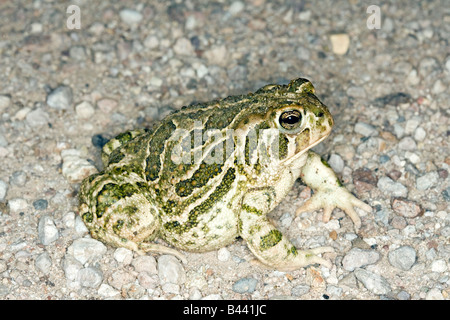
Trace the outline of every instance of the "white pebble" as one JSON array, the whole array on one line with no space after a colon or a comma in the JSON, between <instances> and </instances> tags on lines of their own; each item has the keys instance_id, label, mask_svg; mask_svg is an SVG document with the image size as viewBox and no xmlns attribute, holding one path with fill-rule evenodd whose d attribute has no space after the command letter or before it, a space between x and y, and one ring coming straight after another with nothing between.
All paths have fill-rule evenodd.
<instances>
[{"instance_id":1,"label":"white pebble","mask_svg":"<svg viewBox=\"0 0 450 320\"><path fill-rule=\"evenodd\" d=\"M161 282L164 283L168 282L176 284L183 284L186 278L184 269L182 265L179 260L175 257L171 255L161 255L158 260L158 274Z\"/></svg>"},{"instance_id":2,"label":"white pebble","mask_svg":"<svg viewBox=\"0 0 450 320\"><path fill-rule=\"evenodd\" d=\"M84 101L80 103L75 107L76 113L78 117L83 119L87 119L93 116L95 112L94 107L89 102L85 101Z\"/></svg>"},{"instance_id":3,"label":"white pebble","mask_svg":"<svg viewBox=\"0 0 450 320\"><path fill-rule=\"evenodd\" d=\"M3 201L5 199L6 195L9 185L7 183L2 180L0 180L0 201Z\"/></svg>"},{"instance_id":4,"label":"white pebble","mask_svg":"<svg viewBox=\"0 0 450 320\"><path fill-rule=\"evenodd\" d=\"M133 255L132 251L126 248L117 248L114 253L114 257L116 261L125 265L127 265L131 263L133 256Z\"/></svg>"},{"instance_id":5,"label":"white pebble","mask_svg":"<svg viewBox=\"0 0 450 320\"><path fill-rule=\"evenodd\" d=\"M54 223L53 218L47 215L44 216L40 218L38 225L38 234L40 241L43 245L48 245L55 241L59 238L59 232Z\"/></svg>"},{"instance_id":6,"label":"white pebble","mask_svg":"<svg viewBox=\"0 0 450 320\"><path fill-rule=\"evenodd\" d=\"M447 271L447 266L445 260L435 260L437 261L433 261L433 263L431 265L431 269L434 273L435 272L441 273Z\"/></svg>"},{"instance_id":7,"label":"white pebble","mask_svg":"<svg viewBox=\"0 0 450 320\"><path fill-rule=\"evenodd\" d=\"M119 15L122 21L129 25L134 25L138 23L142 20L143 17L142 14L137 11L130 9L124 9L120 11Z\"/></svg>"},{"instance_id":8,"label":"white pebble","mask_svg":"<svg viewBox=\"0 0 450 320\"><path fill-rule=\"evenodd\" d=\"M71 106L73 97L72 90L70 87L66 86L59 86L49 93L47 97L47 105L48 105L52 108L62 110L67 110Z\"/></svg>"},{"instance_id":9,"label":"white pebble","mask_svg":"<svg viewBox=\"0 0 450 320\"><path fill-rule=\"evenodd\" d=\"M79 238L74 241L67 249L67 253L73 256L77 260L84 265L87 261L93 261L98 259L106 253L107 249L105 245L99 241L94 239L88 238Z\"/></svg>"},{"instance_id":10,"label":"white pebble","mask_svg":"<svg viewBox=\"0 0 450 320\"><path fill-rule=\"evenodd\" d=\"M228 249L224 247L218 250L218 260L224 262L229 260L231 256L231 255Z\"/></svg>"},{"instance_id":11,"label":"white pebble","mask_svg":"<svg viewBox=\"0 0 450 320\"><path fill-rule=\"evenodd\" d=\"M8 201L8 204L10 212L15 213L23 212L27 207L28 205L26 200L21 198L13 198Z\"/></svg>"},{"instance_id":12,"label":"white pebble","mask_svg":"<svg viewBox=\"0 0 450 320\"><path fill-rule=\"evenodd\" d=\"M419 127L415 130L414 135L414 139L417 141L422 141L424 140L426 136L426 131L421 127Z\"/></svg>"}]
</instances>

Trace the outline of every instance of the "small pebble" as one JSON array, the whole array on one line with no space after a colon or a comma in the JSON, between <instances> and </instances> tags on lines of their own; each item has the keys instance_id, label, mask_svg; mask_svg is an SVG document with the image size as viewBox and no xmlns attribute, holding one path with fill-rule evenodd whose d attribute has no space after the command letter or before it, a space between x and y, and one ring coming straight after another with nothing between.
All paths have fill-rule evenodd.
<instances>
[{"instance_id":1,"label":"small pebble","mask_svg":"<svg viewBox=\"0 0 450 320\"><path fill-rule=\"evenodd\" d=\"M394 198L392 202L392 209L398 214L406 218L414 218L418 216L423 214L424 211L420 205L413 201L404 198L398 197L400 198Z\"/></svg>"},{"instance_id":2,"label":"small pebble","mask_svg":"<svg viewBox=\"0 0 450 320\"><path fill-rule=\"evenodd\" d=\"M116 100L108 98L104 98L97 101L97 105L100 110L104 113L110 113L114 111L118 105L118 103Z\"/></svg>"},{"instance_id":3,"label":"small pebble","mask_svg":"<svg viewBox=\"0 0 450 320\"><path fill-rule=\"evenodd\" d=\"M93 267L89 266L78 271L77 275L77 279L82 287L95 288L99 287L103 280L103 274L101 270L95 267Z\"/></svg>"},{"instance_id":4,"label":"small pebble","mask_svg":"<svg viewBox=\"0 0 450 320\"><path fill-rule=\"evenodd\" d=\"M126 285L135 281L137 277L133 274L124 270L119 269L113 272L108 280L109 284L116 289L121 290Z\"/></svg>"},{"instance_id":5,"label":"small pebble","mask_svg":"<svg viewBox=\"0 0 450 320\"><path fill-rule=\"evenodd\" d=\"M130 9L124 9L120 11L119 15L122 21L129 25L133 25L137 24L141 21L143 17L142 14L137 11Z\"/></svg>"},{"instance_id":6,"label":"small pebble","mask_svg":"<svg viewBox=\"0 0 450 320\"><path fill-rule=\"evenodd\" d=\"M237 293L243 294L244 293L253 293L255 290L258 282L256 279L252 278L242 278L234 283L232 287L232 290Z\"/></svg>"},{"instance_id":7,"label":"small pebble","mask_svg":"<svg viewBox=\"0 0 450 320\"><path fill-rule=\"evenodd\" d=\"M439 289L435 288L432 288L431 290L427 292L425 300L444 300L444 297L442 293Z\"/></svg>"},{"instance_id":8,"label":"small pebble","mask_svg":"<svg viewBox=\"0 0 450 320\"><path fill-rule=\"evenodd\" d=\"M66 86L59 86L53 90L49 93L46 100L47 104L48 105L52 108L60 110L65 110L69 109L72 104L73 94L72 95L72 90L70 87Z\"/></svg>"},{"instance_id":9,"label":"small pebble","mask_svg":"<svg viewBox=\"0 0 450 320\"><path fill-rule=\"evenodd\" d=\"M421 191L426 190L437 185L439 177L438 173L436 171L432 171L416 179L416 188Z\"/></svg>"},{"instance_id":10,"label":"small pebble","mask_svg":"<svg viewBox=\"0 0 450 320\"><path fill-rule=\"evenodd\" d=\"M41 217L38 224L38 235L40 242L44 245L48 245L52 243L58 239L59 237L59 232L55 225L53 218L47 215Z\"/></svg>"},{"instance_id":11,"label":"small pebble","mask_svg":"<svg viewBox=\"0 0 450 320\"><path fill-rule=\"evenodd\" d=\"M50 121L50 117L47 112L39 108L38 107L37 109L27 113L26 118L25 118L28 125L33 128L36 128L44 126L48 126L48 125Z\"/></svg>"},{"instance_id":12,"label":"small pebble","mask_svg":"<svg viewBox=\"0 0 450 320\"><path fill-rule=\"evenodd\" d=\"M62 170L62 175L72 183L77 182L81 182L85 178L93 174L98 172L94 165L85 159L81 158L81 152L77 150L73 149L66 149L61 151L61 156L63 161Z\"/></svg>"},{"instance_id":13,"label":"small pebble","mask_svg":"<svg viewBox=\"0 0 450 320\"><path fill-rule=\"evenodd\" d=\"M297 297L299 297L309 292L310 290L310 286L304 285L297 285L291 289L291 295Z\"/></svg>"},{"instance_id":14,"label":"small pebble","mask_svg":"<svg viewBox=\"0 0 450 320\"><path fill-rule=\"evenodd\" d=\"M373 293L379 295L383 295L387 294L391 291L391 287L387 280L383 277L377 274L371 272L365 269L357 268L354 272L357 279L363 283L364 287Z\"/></svg>"},{"instance_id":15,"label":"small pebble","mask_svg":"<svg viewBox=\"0 0 450 320\"><path fill-rule=\"evenodd\" d=\"M66 279L70 281L76 281L78 273L78 271L82 269L83 265L76 259L70 254L66 254L63 259L61 265L63 270L65 274Z\"/></svg>"},{"instance_id":16,"label":"small pebble","mask_svg":"<svg viewBox=\"0 0 450 320\"><path fill-rule=\"evenodd\" d=\"M354 171L352 176L353 178L353 182L358 193L366 192L372 190L376 185L377 187L377 179L373 172L369 169L364 167L358 169Z\"/></svg>"},{"instance_id":17,"label":"small pebble","mask_svg":"<svg viewBox=\"0 0 450 320\"><path fill-rule=\"evenodd\" d=\"M48 205L48 201L45 199L38 199L33 202L33 206L35 210L43 210L47 209Z\"/></svg>"},{"instance_id":18,"label":"small pebble","mask_svg":"<svg viewBox=\"0 0 450 320\"><path fill-rule=\"evenodd\" d=\"M234 1L230 6L228 10L231 15L236 15L242 11L243 10L245 6L243 2L239 1Z\"/></svg>"},{"instance_id":19,"label":"small pebble","mask_svg":"<svg viewBox=\"0 0 450 320\"><path fill-rule=\"evenodd\" d=\"M410 270L412 266L413 266L417 259L417 255L415 249L409 246L403 246L391 251L389 251L388 255L388 259L391 265L396 268L407 271L408 270Z\"/></svg>"},{"instance_id":20,"label":"small pebble","mask_svg":"<svg viewBox=\"0 0 450 320\"><path fill-rule=\"evenodd\" d=\"M77 116L82 119L88 119L92 117L94 115L95 111L95 110L91 103L87 102L88 101L84 101L80 103L75 107L75 108Z\"/></svg>"},{"instance_id":21,"label":"small pebble","mask_svg":"<svg viewBox=\"0 0 450 320\"><path fill-rule=\"evenodd\" d=\"M10 106L11 102L11 98L9 96L5 95L0 95L0 112L3 112L6 108Z\"/></svg>"},{"instance_id":22,"label":"small pebble","mask_svg":"<svg viewBox=\"0 0 450 320\"><path fill-rule=\"evenodd\" d=\"M399 149L407 151L412 151L417 149L417 145L413 138L409 136L408 136L401 139L398 144Z\"/></svg>"},{"instance_id":23,"label":"small pebble","mask_svg":"<svg viewBox=\"0 0 450 320\"><path fill-rule=\"evenodd\" d=\"M183 55L192 56L195 54L194 49L192 45L190 40L186 38L178 38L173 47L174 53L178 55Z\"/></svg>"},{"instance_id":24,"label":"small pebble","mask_svg":"<svg viewBox=\"0 0 450 320\"><path fill-rule=\"evenodd\" d=\"M52 265L52 261L48 253L49 252L44 251L44 252L38 255L35 260L35 265L41 272L45 274L49 274L50 273L50 269Z\"/></svg>"},{"instance_id":25,"label":"small pebble","mask_svg":"<svg viewBox=\"0 0 450 320\"><path fill-rule=\"evenodd\" d=\"M135 271L140 272L146 272L150 274L157 274L158 272L156 259L152 256L146 255L142 255L144 256L139 256L133 259L131 263L135 270Z\"/></svg>"},{"instance_id":26,"label":"small pebble","mask_svg":"<svg viewBox=\"0 0 450 320\"><path fill-rule=\"evenodd\" d=\"M11 213L19 213L25 211L28 206L28 204L26 200L21 198L15 198L8 200L8 206Z\"/></svg>"},{"instance_id":27,"label":"small pebble","mask_svg":"<svg viewBox=\"0 0 450 320\"><path fill-rule=\"evenodd\" d=\"M229 260L231 256L231 255L228 249L224 247L218 250L218 260L224 262Z\"/></svg>"},{"instance_id":28,"label":"small pebble","mask_svg":"<svg viewBox=\"0 0 450 320\"><path fill-rule=\"evenodd\" d=\"M336 154L331 154L330 159L329 157L328 163L335 172L339 173L343 171L344 167L344 162L341 156L340 156Z\"/></svg>"},{"instance_id":29,"label":"small pebble","mask_svg":"<svg viewBox=\"0 0 450 320\"><path fill-rule=\"evenodd\" d=\"M431 265L431 270L434 272L442 273L447 271L447 266L445 260L435 260L437 261L433 261Z\"/></svg>"},{"instance_id":30,"label":"small pebble","mask_svg":"<svg viewBox=\"0 0 450 320\"><path fill-rule=\"evenodd\" d=\"M99 259L106 253L107 249L105 245L99 241L91 238L78 238L68 247L67 252L71 255L77 260L84 265L87 261L95 261Z\"/></svg>"},{"instance_id":31,"label":"small pebble","mask_svg":"<svg viewBox=\"0 0 450 320\"><path fill-rule=\"evenodd\" d=\"M5 199L8 189L9 186L5 181L1 180L0 181L0 201L3 201Z\"/></svg>"},{"instance_id":32,"label":"small pebble","mask_svg":"<svg viewBox=\"0 0 450 320\"><path fill-rule=\"evenodd\" d=\"M114 252L114 257L116 261L125 265L126 265L130 264L133 258L133 254L132 251L126 248L117 248Z\"/></svg>"},{"instance_id":33,"label":"small pebble","mask_svg":"<svg viewBox=\"0 0 450 320\"><path fill-rule=\"evenodd\" d=\"M161 255L158 259L158 274L161 282L163 283L170 282L176 284L184 284L186 277L184 269L180 261L175 257L171 255Z\"/></svg>"},{"instance_id":34,"label":"small pebble","mask_svg":"<svg viewBox=\"0 0 450 320\"><path fill-rule=\"evenodd\" d=\"M357 268L359 268L367 265L376 263L380 259L380 255L377 251L373 250L366 250L358 248L353 248L343 257L342 264L345 270L349 271L353 271Z\"/></svg>"},{"instance_id":35,"label":"small pebble","mask_svg":"<svg viewBox=\"0 0 450 320\"><path fill-rule=\"evenodd\" d=\"M377 183L377 187L384 193L391 196L398 197L406 197L408 192L408 189L403 185L399 182L394 181L388 177L384 176L379 179Z\"/></svg>"},{"instance_id":36,"label":"small pebble","mask_svg":"<svg viewBox=\"0 0 450 320\"><path fill-rule=\"evenodd\" d=\"M102 283L99 288L98 290L98 294L103 297L106 298L110 298L121 295L120 294L120 291L119 291L115 289L111 286L107 284Z\"/></svg>"},{"instance_id":37,"label":"small pebble","mask_svg":"<svg viewBox=\"0 0 450 320\"><path fill-rule=\"evenodd\" d=\"M407 224L406 219L403 217L399 216L395 216L391 221L390 223L392 226L393 227L400 230L405 228Z\"/></svg>"},{"instance_id":38,"label":"small pebble","mask_svg":"<svg viewBox=\"0 0 450 320\"><path fill-rule=\"evenodd\" d=\"M25 186L25 184L27 180L27 176L26 172L20 170L20 171L14 171L10 178L10 184L16 186L21 187Z\"/></svg>"},{"instance_id":39,"label":"small pebble","mask_svg":"<svg viewBox=\"0 0 450 320\"><path fill-rule=\"evenodd\" d=\"M362 122L358 122L355 124L354 131L357 133L362 135L366 137L370 136L374 136L378 134L378 133L377 129L373 126L369 124Z\"/></svg>"}]
</instances>

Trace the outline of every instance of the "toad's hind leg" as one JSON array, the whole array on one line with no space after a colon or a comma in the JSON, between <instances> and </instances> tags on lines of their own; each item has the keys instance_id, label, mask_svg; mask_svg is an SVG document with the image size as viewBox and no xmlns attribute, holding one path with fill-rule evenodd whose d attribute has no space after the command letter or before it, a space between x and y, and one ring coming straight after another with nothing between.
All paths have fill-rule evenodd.
<instances>
[{"instance_id":1,"label":"toad's hind leg","mask_svg":"<svg viewBox=\"0 0 450 320\"><path fill-rule=\"evenodd\" d=\"M106 174L99 176L91 182L97 187L89 190L97 190L92 193L82 192L86 195L80 198L80 214L83 219L90 230L91 236L115 247L124 247L142 254L149 252L161 253L174 255L182 261L186 261L183 255L176 250L162 245L150 242L157 236L160 225L158 214L158 208L154 203L147 190L147 185L136 175L131 175L124 181L119 178ZM81 189L85 190L89 181L83 181Z\"/></svg>"}]
</instances>

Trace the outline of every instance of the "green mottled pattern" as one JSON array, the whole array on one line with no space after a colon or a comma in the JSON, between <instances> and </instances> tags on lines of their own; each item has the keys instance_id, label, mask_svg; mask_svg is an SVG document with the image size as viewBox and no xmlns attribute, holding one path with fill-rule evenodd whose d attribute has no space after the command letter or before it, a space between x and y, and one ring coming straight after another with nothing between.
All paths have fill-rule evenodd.
<instances>
[{"instance_id":1,"label":"green mottled pattern","mask_svg":"<svg viewBox=\"0 0 450 320\"><path fill-rule=\"evenodd\" d=\"M266 250L271 248L278 244L281 240L282 238L282 234L279 230L273 229L266 235L261 237L260 244L260 249L262 250Z\"/></svg>"},{"instance_id":2,"label":"green mottled pattern","mask_svg":"<svg viewBox=\"0 0 450 320\"><path fill-rule=\"evenodd\" d=\"M229 168L225 174L221 182L205 201L191 210L188 215L188 220L185 224L181 225L178 221L172 221L165 224L164 225L165 228L170 231L175 231L180 234L198 225L198 216L202 214L206 213L224 196L225 196L230 189L236 177L235 172L237 171L233 168Z\"/></svg>"},{"instance_id":3,"label":"green mottled pattern","mask_svg":"<svg viewBox=\"0 0 450 320\"><path fill-rule=\"evenodd\" d=\"M96 214L98 218L102 217L106 209L116 202L122 198L131 196L139 190L136 187L129 183L125 183L121 185L116 184L112 183L106 183L103 187L97 196L97 204L96 208L97 208Z\"/></svg>"},{"instance_id":4,"label":"green mottled pattern","mask_svg":"<svg viewBox=\"0 0 450 320\"><path fill-rule=\"evenodd\" d=\"M162 123L158 128L153 135L152 139L149 144L149 154L146 160L146 166L145 171L146 177L148 181L152 181L156 180L159 176L160 171L161 167L161 160L160 155L164 152L164 148L165 142L169 139L176 128L174 124L170 120Z\"/></svg>"},{"instance_id":5,"label":"green mottled pattern","mask_svg":"<svg viewBox=\"0 0 450 320\"><path fill-rule=\"evenodd\" d=\"M181 197L185 197L191 194L195 188L200 188L206 185L208 181L216 176L222 172L222 164L210 164L202 163L199 167L194 173L191 178L178 182L175 187L176 193Z\"/></svg>"}]
</instances>

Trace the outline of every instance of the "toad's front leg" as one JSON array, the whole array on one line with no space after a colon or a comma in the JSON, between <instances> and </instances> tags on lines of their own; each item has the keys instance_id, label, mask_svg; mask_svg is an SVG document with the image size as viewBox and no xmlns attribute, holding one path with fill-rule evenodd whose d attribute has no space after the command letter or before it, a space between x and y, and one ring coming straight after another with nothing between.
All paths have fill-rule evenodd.
<instances>
[{"instance_id":1,"label":"toad's front leg","mask_svg":"<svg viewBox=\"0 0 450 320\"><path fill-rule=\"evenodd\" d=\"M322 208L324 209L323 216L323 221L328 222L334 208L339 208L349 215L353 221L356 229L360 229L361 223L359 216L353 208L356 207L368 212L372 211L371 206L359 200L348 191L341 183L327 163L322 161L319 155L309 150L307 160L301 172L301 178L306 184L314 190L314 195L301 207L296 211L296 215L308 211L313 211Z\"/></svg>"},{"instance_id":2,"label":"toad's front leg","mask_svg":"<svg viewBox=\"0 0 450 320\"><path fill-rule=\"evenodd\" d=\"M330 268L332 267L330 262L318 256L319 253L331 252L335 251L330 247L321 247L308 250L299 250L278 230L269 221L266 216L268 210L270 201L270 192L264 189L259 189L248 192L243 200L241 208L239 212L239 226L240 236L246 241L249 248L256 257L266 266L279 270L286 271L295 270L309 265L318 263Z\"/></svg>"}]
</instances>

